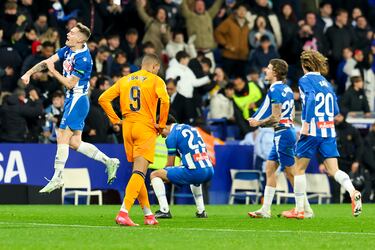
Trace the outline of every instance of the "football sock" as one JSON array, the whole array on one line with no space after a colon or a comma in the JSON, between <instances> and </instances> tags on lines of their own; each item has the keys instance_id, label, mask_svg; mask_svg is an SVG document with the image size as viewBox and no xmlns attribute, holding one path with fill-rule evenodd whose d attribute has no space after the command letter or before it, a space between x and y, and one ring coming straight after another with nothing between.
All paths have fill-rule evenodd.
<instances>
[{"instance_id":1,"label":"football sock","mask_svg":"<svg viewBox=\"0 0 375 250\"><path fill-rule=\"evenodd\" d=\"M77 152L79 152L87 156L88 157L101 162L105 164L109 158L109 157L99 150L95 145L88 143L82 141L80 145L77 150Z\"/></svg>"},{"instance_id":2,"label":"football sock","mask_svg":"<svg viewBox=\"0 0 375 250\"><path fill-rule=\"evenodd\" d=\"M266 186L265 188L264 195L264 199L262 209L263 211L268 213L270 210L275 193L276 188L270 186Z\"/></svg>"},{"instance_id":3,"label":"football sock","mask_svg":"<svg viewBox=\"0 0 375 250\"><path fill-rule=\"evenodd\" d=\"M307 211L311 211L312 210L306 194L305 192L304 197L304 210Z\"/></svg>"},{"instance_id":4,"label":"football sock","mask_svg":"<svg viewBox=\"0 0 375 250\"><path fill-rule=\"evenodd\" d=\"M197 186L193 185L190 185L191 190L193 194L197 208L199 214L203 212L205 209L203 197L202 190L202 185Z\"/></svg>"},{"instance_id":5,"label":"football sock","mask_svg":"<svg viewBox=\"0 0 375 250\"><path fill-rule=\"evenodd\" d=\"M62 176L62 172L64 168L69 155L69 145L67 144L57 144L57 150L55 159L54 166L55 171L53 176L52 179L57 178L61 178Z\"/></svg>"},{"instance_id":6,"label":"football sock","mask_svg":"<svg viewBox=\"0 0 375 250\"><path fill-rule=\"evenodd\" d=\"M152 215L152 210L151 212L150 206L147 189L145 182L144 182L141 188L139 193L138 200L139 204L140 204L145 216Z\"/></svg>"},{"instance_id":7,"label":"football sock","mask_svg":"<svg viewBox=\"0 0 375 250\"><path fill-rule=\"evenodd\" d=\"M134 171L127 185L125 192L124 204L126 211L128 211L129 212L135 201L138 197L141 189L144 184L145 178L145 176L142 172L138 171Z\"/></svg>"},{"instance_id":8,"label":"football sock","mask_svg":"<svg viewBox=\"0 0 375 250\"><path fill-rule=\"evenodd\" d=\"M298 175L294 176L294 190L296 203L297 211L304 211L304 205L306 189L306 178L305 174L301 175Z\"/></svg>"},{"instance_id":9,"label":"football sock","mask_svg":"<svg viewBox=\"0 0 375 250\"><path fill-rule=\"evenodd\" d=\"M152 186L157 197L159 203L160 209L160 211L165 213L169 212L169 207L166 195L165 187L163 182L161 178L157 177L151 180Z\"/></svg>"},{"instance_id":10,"label":"football sock","mask_svg":"<svg viewBox=\"0 0 375 250\"><path fill-rule=\"evenodd\" d=\"M355 190L355 189L348 175L344 172L340 170L339 170L335 173L334 177L337 182L346 189L350 196Z\"/></svg>"}]
</instances>

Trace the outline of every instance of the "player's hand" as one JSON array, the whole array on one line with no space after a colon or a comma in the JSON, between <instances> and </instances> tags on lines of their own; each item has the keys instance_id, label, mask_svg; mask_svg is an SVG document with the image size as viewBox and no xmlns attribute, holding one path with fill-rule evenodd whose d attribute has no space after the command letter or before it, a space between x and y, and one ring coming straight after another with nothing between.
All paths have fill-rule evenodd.
<instances>
[{"instance_id":1,"label":"player's hand","mask_svg":"<svg viewBox=\"0 0 375 250\"><path fill-rule=\"evenodd\" d=\"M28 85L30 81L30 75L26 73L21 77L22 82L26 85Z\"/></svg>"},{"instance_id":2,"label":"player's hand","mask_svg":"<svg viewBox=\"0 0 375 250\"><path fill-rule=\"evenodd\" d=\"M326 173L326 169L324 164L320 164L319 167L319 172L323 174L324 173Z\"/></svg>"},{"instance_id":3,"label":"player's hand","mask_svg":"<svg viewBox=\"0 0 375 250\"><path fill-rule=\"evenodd\" d=\"M304 122L301 129L300 134L303 135L308 135L309 133L309 123Z\"/></svg>"},{"instance_id":4,"label":"player's hand","mask_svg":"<svg viewBox=\"0 0 375 250\"><path fill-rule=\"evenodd\" d=\"M160 125L155 123L154 126L156 128L158 136L159 135L162 133L163 129L163 128L160 127Z\"/></svg>"},{"instance_id":5,"label":"player's hand","mask_svg":"<svg viewBox=\"0 0 375 250\"><path fill-rule=\"evenodd\" d=\"M259 121L257 121L257 120L253 118L249 118L248 121L250 126L252 127L256 127L260 125Z\"/></svg>"},{"instance_id":6,"label":"player's hand","mask_svg":"<svg viewBox=\"0 0 375 250\"><path fill-rule=\"evenodd\" d=\"M116 133L120 131L121 129L121 124L116 124L112 126L114 127L113 128L114 132L116 132Z\"/></svg>"}]
</instances>

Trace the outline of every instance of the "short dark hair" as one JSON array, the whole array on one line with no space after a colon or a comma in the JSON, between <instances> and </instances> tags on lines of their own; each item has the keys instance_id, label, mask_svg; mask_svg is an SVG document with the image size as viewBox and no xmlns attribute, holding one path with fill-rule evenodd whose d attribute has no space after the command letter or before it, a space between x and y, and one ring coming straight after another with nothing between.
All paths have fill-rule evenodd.
<instances>
[{"instance_id":1,"label":"short dark hair","mask_svg":"<svg viewBox=\"0 0 375 250\"><path fill-rule=\"evenodd\" d=\"M281 59L271 59L269 63L270 64L273 66L273 70L276 74L277 80L280 80L284 82L286 79L288 71L288 66L287 62Z\"/></svg>"},{"instance_id":2,"label":"short dark hair","mask_svg":"<svg viewBox=\"0 0 375 250\"><path fill-rule=\"evenodd\" d=\"M127 30L126 35L132 35L130 34L138 35L138 33L137 29L133 28L131 28Z\"/></svg>"},{"instance_id":3,"label":"short dark hair","mask_svg":"<svg viewBox=\"0 0 375 250\"><path fill-rule=\"evenodd\" d=\"M86 41L88 41L89 37L90 39L91 33L90 29L86 26L79 22L78 22L76 26L78 28L79 32L83 34L86 38L85 42Z\"/></svg>"},{"instance_id":4,"label":"short dark hair","mask_svg":"<svg viewBox=\"0 0 375 250\"><path fill-rule=\"evenodd\" d=\"M55 48L55 47L54 43L53 43L49 41L46 41L42 43L42 47L44 48L51 47Z\"/></svg>"},{"instance_id":5,"label":"short dark hair","mask_svg":"<svg viewBox=\"0 0 375 250\"><path fill-rule=\"evenodd\" d=\"M268 35L262 35L260 39L260 43L266 42L270 42L270 39Z\"/></svg>"},{"instance_id":6,"label":"short dark hair","mask_svg":"<svg viewBox=\"0 0 375 250\"><path fill-rule=\"evenodd\" d=\"M155 45L150 41L148 41L143 44L143 49L150 48L151 48L155 49Z\"/></svg>"},{"instance_id":7,"label":"short dark hair","mask_svg":"<svg viewBox=\"0 0 375 250\"><path fill-rule=\"evenodd\" d=\"M63 97L64 95L64 93L60 90L55 91L52 95L52 99L53 99L57 97Z\"/></svg>"},{"instance_id":8,"label":"short dark hair","mask_svg":"<svg viewBox=\"0 0 375 250\"><path fill-rule=\"evenodd\" d=\"M322 1L319 5L319 7L320 9L324 7L326 4L327 6L327 4L332 6L330 2L326 1Z\"/></svg>"},{"instance_id":9,"label":"short dark hair","mask_svg":"<svg viewBox=\"0 0 375 250\"><path fill-rule=\"evenodd\" d=\"M352 85L357 82L362 81L363 81L362 77L360 76L352 76L350 79Z\"/></svg>"},{"instance_id":10,"label":"short dark hair","mask_svg":"<svg viewBox=\"0 0 375 250\"><path fill-rule=\"evenodd\" d=\"M186 58L190 58L189 54L187 52L182 50L182 51L177 52L176 56L176 60L179 62L181 61L179 60Z\"/></svg>"},{"instance_id":11,"label":"short dark hair","mask_svg":"<svg viewBox=\"0 0 375 250\"><path fill-rule=\"evenodd\" d=\"M348 11L344 9L341 8L337 10L336 13L336 17L344 13L348 14Z\"/></svg>"}]
</instances>

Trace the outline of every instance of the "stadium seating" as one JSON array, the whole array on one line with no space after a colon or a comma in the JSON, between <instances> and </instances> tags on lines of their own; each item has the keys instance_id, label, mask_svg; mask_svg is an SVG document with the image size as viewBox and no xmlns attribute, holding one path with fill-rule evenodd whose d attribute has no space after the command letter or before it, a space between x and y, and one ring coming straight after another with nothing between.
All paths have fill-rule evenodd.
<instances>
[{"instance_id":1,"label":"stadium seating","mask_svg":"<svg viewBox=\"0 0 375 250\"><path fill-rule=\"evenodd\" d=\"M310 201L310 199L318 198L318 204L322 204L323 199L326 199L326 203L330 203L331 194L329 180L328 181L328 176L325 174L306 174L306 187L307 197Z\"/></svg>"},{"instance_id":2,"label":"stadium seating","mask_svg":"<svg viewBox=\"0 0 375 250\"><path fill-rule=\"evenodd\" d=\"M90 196L98 196L98 204L102 206L102 191L98 190L92 191L91 189L91 185L89 173L87 168L65 168L63 174L64 188L63 186L61 196L62 198L62 204L64 204L64 200L66 196L74 196L74 205L78 205L79 196L86 196L87 198L86 204L90 206Z\"/></svg>"},{"instance_id":3,"label":"stadium seating","mask_svg":"<svg viewBox=\"0 0 375 250\"><path fill-rule=\"evenodd\" d=\"M255 196L255 203L258 203L259 199L262 195L261 190L261 172L257 170L246 170L230 169L231 176L232 180L232 185L229 200L229 204L234 204L235 198L245 198L245 203L248 204L250 203L250 197Z\"/></svg>"}]
</instances>

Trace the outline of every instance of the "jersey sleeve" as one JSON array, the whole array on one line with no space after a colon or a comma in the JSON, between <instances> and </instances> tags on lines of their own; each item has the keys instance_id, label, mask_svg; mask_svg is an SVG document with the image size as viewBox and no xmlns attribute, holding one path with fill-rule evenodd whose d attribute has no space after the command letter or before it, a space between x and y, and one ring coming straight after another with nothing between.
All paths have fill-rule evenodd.
<instances>
[{"instance_id":1,"label":"jersey sleeve","mask_svg":"<svg viewBox=\"0 0 375 250\"><path fill-rule=\"evenodd\" d=\"M91 64L88 58L84 57L79 57L77 58L76 58L74 66L72 71L72 75L73 75L79 78L83 78L86 72L89 71L89 66L90 68Z\"/></svg>"},{"instance_id":2,"label":"jersey sleeve","mask_svg":"<svg viewBox=\"0 0 375 250\"><path fill-rule=\"evenodd\" d=\"M65 46L61 48L56 52L57 56L58 54L59 60L63 60L64 59L64 55L65 53L69 48L66 46Z\"/></svg>"},{"instance_id":3,"label":"jersey sleeve","mask_svg":"<svg viewBox=\"0 0 375 250\"><path fill-rule=\"evenodd\" d=\"M160 128L164 128L166 126L167 118L168 120L169 106L170 106L169 103L170 103L169 98L168 92L167 92L165 83L164 82L162 79L158 78L156 82L155 91L157 95L160 100L160 107L159 126Z\"/></svg>"},{"instance_id":4,"label":"jersey sleeve","mask_svg":"<svg viewBox=\"0 0 375 250\"><path fill-rule=\"evenodd\" d=\"M282 89L272 88L269 92L269 96L271 104L282 104L283 100L282 102Z\"/></svg>"},{"instance_id":5,"label":"jersey sleeve","mask_svg":"<svg viewBox=\"0 0 375 250\"><path fill-rule=\"evenodd\" d=\"M305 107L304 117L306 122L310 124L311 120L315 115L315 91L313 87L311 86L309 81L307 77L302 77L299 82L299 86L305 96Z\"/></svg>"},{"instance_id":6,"label":"jersey sleeve","mask_svg":"<svg viewBox=\"0 0 375 250\"><path fill-rule=\"evenodd\" d=\"M167 138L165 143L168 151L168 155L171 156L176 156L177 154L177 141L176 130L174 130Z\"/></svg>"},{"instance_id":7,"label":"jersey sleeve","mask_svg":"<svg viewBox=\"0 0 375 250\"><path fill-rule=\"evenodd\" d=\"M113 124L117 124L121 122L121 120L115 112L112 105L111 101L120 95L120 81L118 81L114 84L108 89L99 97L98 101L100 105L103 109L109 118L112 123Z\"/></svg>"}]
</instances>

